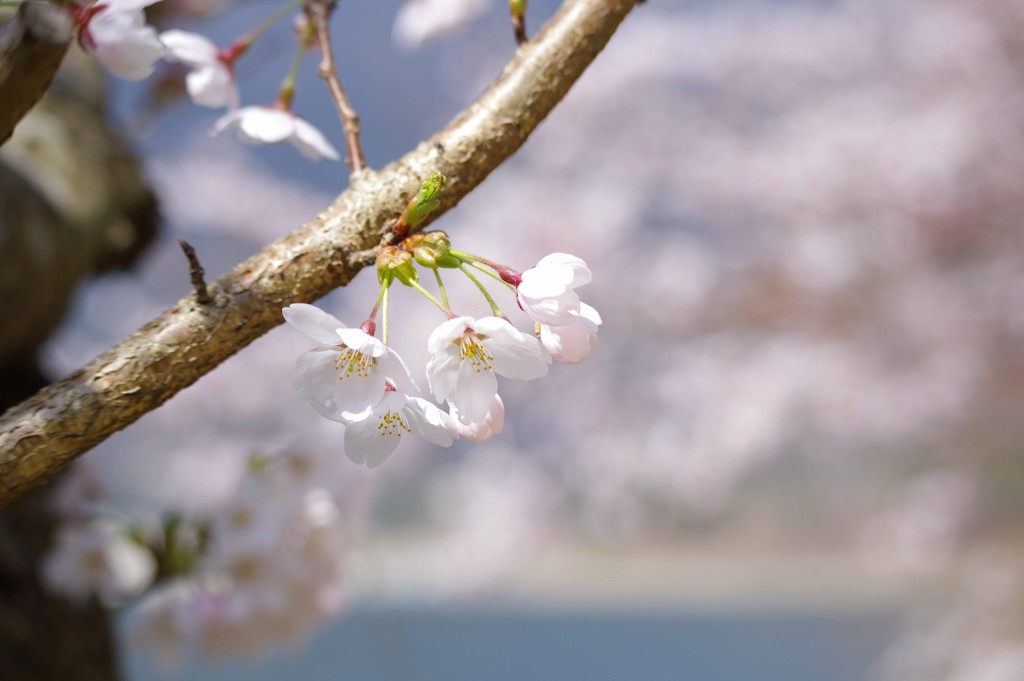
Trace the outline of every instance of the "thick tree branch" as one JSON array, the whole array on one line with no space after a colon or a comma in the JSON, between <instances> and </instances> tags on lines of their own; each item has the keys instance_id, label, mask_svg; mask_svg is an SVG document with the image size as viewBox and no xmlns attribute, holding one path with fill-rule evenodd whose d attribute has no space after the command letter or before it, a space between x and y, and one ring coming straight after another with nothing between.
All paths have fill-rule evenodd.
<instances>
[{"instance_id":1,"label":"thick tree branch","mask_svg":"<svg viewBox=\"0 0 1024 681\"><path fill-rule=\"evenodd\" d=\"M0 144L4 143L11 135L17 122L39 101L51 82L69 46L73 35L71 18L68 13L55 5L29 0L20 5L14 17L0 28L0 116Z\"/></svg>"},{"instance_id":2,"label":"thick tree branch","mask_svg":"<svg viewBox=\"0 0 1024 681\"><path fill-rule=\"evenodd\" d=\"M312 301L349 282L363 264L349 255L376 246L386 222L398 215L429 173L437 169L450 179L434 218L450 209L515 151L561 99L610 38L637 0L568 0L531 43L522 47L495 83L445 129L384 169L354 174L350 186L332 205L311 221L258 253L209 286L213 302L200 306L191 295L68 378L50 386L0 417L0 506L26 490L45 481L79 455L152 410L255 339L282 322L280 308L291 303Z\"/></svg>"}]
</instances>

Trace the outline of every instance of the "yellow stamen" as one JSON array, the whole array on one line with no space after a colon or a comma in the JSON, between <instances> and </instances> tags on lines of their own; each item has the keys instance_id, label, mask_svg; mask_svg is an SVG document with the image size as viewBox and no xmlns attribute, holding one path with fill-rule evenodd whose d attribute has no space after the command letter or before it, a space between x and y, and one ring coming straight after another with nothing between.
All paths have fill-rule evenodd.
<instances>
[{"instance_id":1,"label":"yellow stamen","mask_svg":"<svg viewBox=\"0 0 1024 681\"><path fill-rule=\"evenodd\" d=\"M336 368L339 380L351 377L366 378L377 361L368 355L343 346L342 350L336 359Z\"/></svg>"},{"instance_id":2,"label":"yellow stamen","mask_svg":"<svg viewBox=\"0 0 1024 681\"><path fill-rule=\"evenodd\" d=\"M492 370L493 357L482 343L482 337L472 332L468 331L460 340L460 359L464 361L468 361L477 373Z\"/></svg>"},{"instance_id":3,"label":"yellow stamen","mask_svg":"<svg viewBox=\"0 0 1024 681\"><path fill-rule=\"evenodd\" d=\"M390 411L379 418L378 430L381 437L393 436L400 437L404 433L401 431L412 432L404 416L400 413L396 414Z\"/></svg>"}]
</instances>

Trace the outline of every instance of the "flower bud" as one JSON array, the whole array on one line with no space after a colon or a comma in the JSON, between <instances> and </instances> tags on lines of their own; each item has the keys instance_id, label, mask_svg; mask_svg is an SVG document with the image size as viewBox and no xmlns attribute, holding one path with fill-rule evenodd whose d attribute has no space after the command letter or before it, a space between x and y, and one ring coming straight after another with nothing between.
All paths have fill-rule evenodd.
<instances>
[{"instance_id":1,"label":"flower bud","mask_svg":"<svg viewBox=\"0 0 1024 681\"><path fill-rule=\"evenodd\" d=\"M436 170L421 186L418 194L408 205L404 213L404 222L414 229L440 204L437 197L447 182L447 178Z\"/></svg>"}]
</instances>

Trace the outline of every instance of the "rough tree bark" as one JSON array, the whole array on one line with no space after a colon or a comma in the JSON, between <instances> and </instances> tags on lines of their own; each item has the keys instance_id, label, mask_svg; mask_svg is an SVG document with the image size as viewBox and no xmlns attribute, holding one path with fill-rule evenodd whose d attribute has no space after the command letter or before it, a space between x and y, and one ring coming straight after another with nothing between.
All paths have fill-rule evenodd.
<instances>
[{"instance_id":1,"label":"rough tree bark","mask_svg":"<svg viewBox=\"0 0 1024 681\"><path fill-rule=\"evenodd\" d=\"M142 179L139 162L106 122L104 75L92 59L72 49L54 80L54 72L68 48L70 27L62 40L47 40L51 28L63 26L67 13L43 2L22 5L14 19L0 29L0 140L14 134L0 150L0 321L0 409L16 404L47 384L34 359L39 346L59 322L75 285L88 275L128 264L155 233L157 216L153 194ZM57 520L50 508L47 486L24 495L0 514L0 677L6 681L114 681L119 677L108 610L95 602L74 604L49 592L41 581L40 563L50 546ZM38 100L53 79L46 96Z\"/></svg>"},{"instance_id":2,"label":"rough tree bark","mask_svg":"<svg viewBox=\"0 0 1024 681\"><path fill-rule=\"evenodd\" d=\"M20 4L13 19L0 28L0 103L0 145L8 139L17 123L41 98L52 80L71 42L72 36L72 23L67 12L54 5L33 1Z\"/></svg>"},{"instance_id":3,"label":"rough tree bark","mask_svg":"<svg viewBox=\"0 0 1024 681\"><path fill-rule=\"evenodd\" d=\"M350 187L316 218L247 260L210 286L213 303L200 306L191 295L71 376L48 387L0 417L0 505L48 479L82 453L155 408L265 332L281 323L280 308L291 303L312 301L349 282L368 261L357 254L378 244L382 227L400 213L423 179L436 169L450 178L435 217L447 211L520 147L602 49L637 0L568 0L531 42L521 47L493 85L443 130L383 170L354 173Z\"/></svg>"}]
</instances>

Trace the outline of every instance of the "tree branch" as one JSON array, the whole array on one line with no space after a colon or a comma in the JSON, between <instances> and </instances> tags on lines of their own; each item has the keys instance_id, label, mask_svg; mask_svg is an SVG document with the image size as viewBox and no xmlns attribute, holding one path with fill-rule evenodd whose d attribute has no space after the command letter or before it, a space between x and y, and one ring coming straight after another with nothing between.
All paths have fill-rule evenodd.
<instances>
[{"instance_id":1,"label":"tree branch","mask_svg":"<svg viewBox=\"0 0 1024 681\"><path fill-rule=\"evenodd\" d=\"M0 139L0 145L7 141L19 121L39 100L49 86L70 44L72 36L72 24L69 14L57 6L42 2L25 1L19 6L16 15L0 29Z\"/></svg>"},{"instance_id":2,"label":"tree branch","mask_svg":"<svg viewBox=\"0 0 1024 681\"><path fill-rule=\"evenodd\" d=\"M361 144L359 121L359 116L351 105L341 83L334 57L329 28L329 23L335 4L330 0L317 0L307 4L305 9L316 34L322 57L318 70L319 74L327 84L343 125L348 153L348 163L352 173L360 172L367 166Z\"/></svg>"},{"instance_id":3,"label":"tree branch","mask_svg":"<svg viewBox=\"0 0 1024 681\"><path fill-rule=\"evenodd\" d=\"M194 247L183 239L179 239L178 242L189 263L190 269L190 280L194 289L197 302L203 305L209 304L212 299L209 293L205 280L205 272L199 261Z\"/></svg>"},{"instance_id":4,"label":"tree branch","mask_svg":"<svg viewBox=\"0 0 1024 681\"><path fill-rule=\"evenodd\" d=\"M382 226L399 214L430 172L438 169L450 180L432 219L450 209L520 147L602 49L637 0L568 0L531 43L521 47L495 83L442 131L381 171L366 170L352 176L351 186L315 219L264 249L209 286L212 303L200 306L192 294L72 375L48 387L0 417L0 506L48 479L82 453L155 408L252 341L282 322L281 308L293 302L310 302L351 281L363 263L350 255L379 244Z\"/></svg>"}]
</instances>

